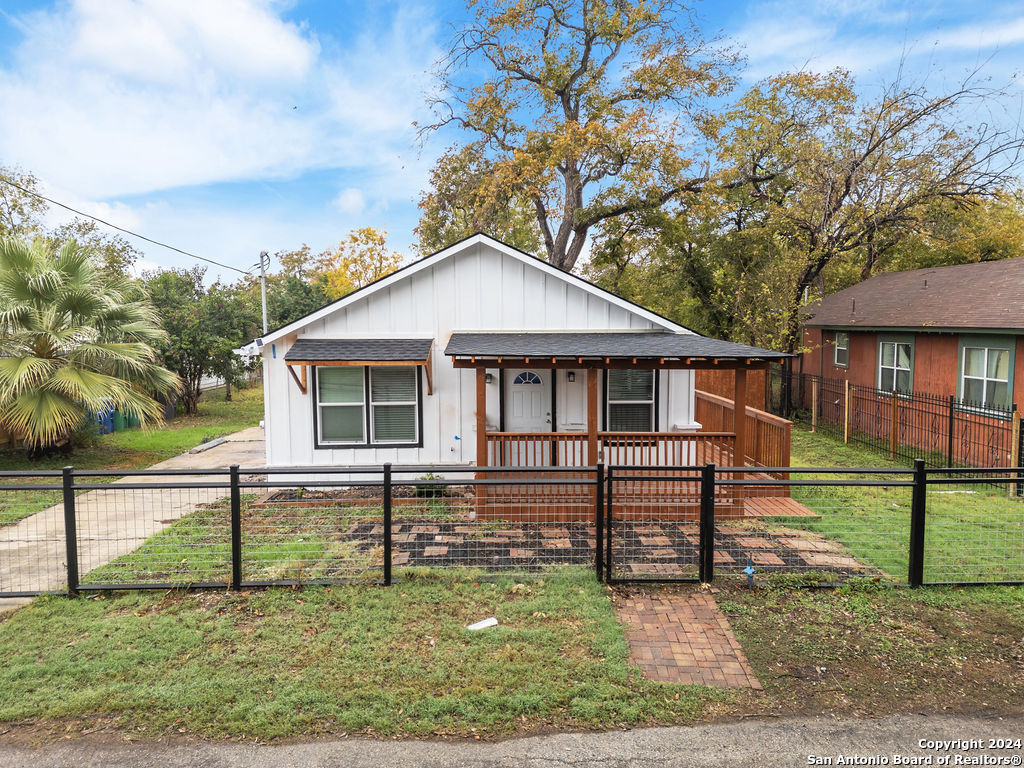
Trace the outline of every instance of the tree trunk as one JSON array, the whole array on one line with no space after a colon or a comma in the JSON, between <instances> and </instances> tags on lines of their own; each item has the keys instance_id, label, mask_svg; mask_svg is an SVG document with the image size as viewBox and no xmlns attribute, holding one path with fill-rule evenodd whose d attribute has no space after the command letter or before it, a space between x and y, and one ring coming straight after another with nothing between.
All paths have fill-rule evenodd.
<instances>
[{"instance_id":1,"label":"tree trunk","mask_svg":"<svg viewBox=\"0 0 1024 768\"><path fill-rule=\"evenodd\" d=\"M229 377L225 377L225 401L229 403L232 399L231 381Z\"/></svg>"}]
</instances>

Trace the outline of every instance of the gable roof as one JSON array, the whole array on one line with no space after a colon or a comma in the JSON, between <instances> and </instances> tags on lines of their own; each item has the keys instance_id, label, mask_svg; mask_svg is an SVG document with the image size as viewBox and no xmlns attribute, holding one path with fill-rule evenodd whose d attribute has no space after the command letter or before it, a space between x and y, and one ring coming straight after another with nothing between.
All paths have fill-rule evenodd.
<instances>
[{"instance_id":1,"label":"gable roof","mask_svg":"<svg viewBox=\"0 0 1024 768\"><path fill-rule=\"evenodd\" d=\"M1004 329L1024 329L1024 257L1009 259L881 274L827 297L818 304L809 306L806 327L855 328Z\"/></svg>"},{"instance_id":2,"label":"gable roof","mask_svg":"<svg viewBox=\"0 0 1024 768\"><path fill-rule=\"evenodd\" d=\"M432 254L411 263L325 306L287 324L262 335L259 339L263 344L273 342L374 293L390 286L461 252L477 245L484 244L531 267L539 269L589 293L646 319L662 328L680 333L693 333L693 331L654 312L603 289L577 276L553 266L545 261L482 233L477 233Z\"/></svg>"}]
</instances>

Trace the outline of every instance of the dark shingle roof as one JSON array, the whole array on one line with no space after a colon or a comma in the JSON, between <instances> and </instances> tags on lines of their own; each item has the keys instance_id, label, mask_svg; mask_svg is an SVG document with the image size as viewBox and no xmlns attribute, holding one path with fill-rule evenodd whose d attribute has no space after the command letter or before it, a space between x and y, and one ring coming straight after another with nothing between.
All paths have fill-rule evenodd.
<instances>
[{"instance_id":1,"label":"dark shingle roof","mask_svg":"<svg viewBox=\"0 0 1024 768\"><path fill-rule=\"evenodd\" d=\"M815 327L910 328L924 327L938 329L1024 329L1024 257L1003 260L881 274L835 294L808 308L805 325Z\"/></svg>"},{"instance_id":2,"label":"dark shingle roof","mask_svg":"<svg viewBox=\"0 0 1024 768\"><path fill-rule=\"evenodd\" d=\"M433 339L334 339L300 338L291 347L285 355L285 361L422 361L426 359L433 343Z\"/></svg>"},{"instance_id":3,"label":"dark shingle roof","mask_svg":"<svg viewBox=\"0 0 1024 768\"><path fill-rule=\"evenodd\" d=\"M458 333L453 333L445 351L448 356L515 357L551 357L682 358L689 357L712 358L768 359L783 358L785 354L697 335L667 332L536 332L510 333Z\"/></svg>"}]
</instances>

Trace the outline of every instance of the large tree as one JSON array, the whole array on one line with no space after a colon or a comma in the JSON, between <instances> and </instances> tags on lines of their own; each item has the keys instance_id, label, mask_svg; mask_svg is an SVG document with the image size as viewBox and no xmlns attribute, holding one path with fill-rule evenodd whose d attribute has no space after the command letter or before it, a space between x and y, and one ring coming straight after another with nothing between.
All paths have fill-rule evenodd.
<instances>
[{"instance_id":1,"label":"large tree","mask_svg":"<svg viewBox=\"0 0 1024 768\"><path fill-rule=\"evenodd\" d=\"M104 270L113 274L128 274L130 269L143 254L121 235L103 232L94 221L76 216L70 221L56 227L46 236L56 244L74 240L88 250L96 261Z\"/></svg>"},{"instance_id":2,"label":"large tree","mask_svg":"<svg viewBox=\"0 0 1024 768\"><path fill-rule=\"evenodd\" d=\"M39 182L34 176L19 169L0 165L0 236L23 238L37 232L40 226L40 217L47 211L47 204L38 196Z\"/></svg>"},{"instance_id":3,"label":"large tree","mask_svg":"<svg viewBox=\"0 0 1024 768\"><path fill-rule=\"evenodd\" d=\"M469 147L444 154L432 170L428 190L422 193L419 202L421 217L415 231L418 239L417 248L421 255L428 255L476 233L483 232L528 253L539 255L544 250L532 200L523 191L503 189L495 185L496 176L490 160L479 156Z\"/></svg>"},{"instance_id":4,"label":"large tree","mask_svg":"<svg viewBox=\"0 0 1024 768\"><path fill-rule=\"evenodd\" d=\"M38 452L65 441L88 415L116 407L148 424L160 422L162 410L153 395L172 393L180 383L175 375L158 364L154 346L166 341L153 307L139 295L135 286L125 279L102 273L96 266L93 255L73 241L56 250L51 243L38 237L31 245L7 237L0 241L0 423L13 434L24 435L31 451Z\"/></svg>"},{"instance_id":5,"label":"large tree","mask_svg":"<svg viewBox=\"0 0 1024 768\"><path fill-rule=\"evenodd\" d=\"M203 378L217 375L228 380L237 374L239 362L231 352L254 334L255 328L255 309L253 303L238 297L239 291L233 291L218 284L207 290L204 284L205 268L200 267L164 271L147 277L146 288L153 303L160 313L167 336L158 347L168 368L175 371L182 381L182 400L187 414L197 413Z\"/></svg>"},{"instance_id":6,"label":"large tree","mask_svg":"<svg viewBox=\"0 0 1024 768\"><path fill-rule=\"evenodd\" d=\"M966 209L997 193L1012 181L1019 166L1024 138L1019 130L982 121L973 125L967 117L990 106L1000 94L970 78L954 88L938 93L896 79L873 98L856 99L852 77L838 70L821 77L803 73L775 77L748 92L729 116L722 150L747 177L757 177L763 168L788 168L763 185L755 181L748 190L753 207L765 209L762 225L785 244L779 288L784 292L780 309L782 347L790 352L799 348L801 307L827 269L851 262L859 267L861 280L870 277L897 244L928 229L928 212L941 203Z\"/></svg>"},{"instance_id":7,"label":"large tree","mask_svg":"<svg viewBox=\"0 0 1024 768\"><path fill-rule=\"evenodd\" d=\"M437 116L422 135L451 125L463 129L469 141L442 156L437 167L487 168L487 174L475 185L470 176L461 180L466 199L475 206L501 208L502 199L521 197L530 202L549 262L568 271L575 266L589 233L604 222L631 212L652 210L704 186L709 174L699 142L704 133L704 104L731 86L729 71L736 57L703 41L685 7L673 0L472 0L472 19L458 32L439 70L438 94L432 101Z\"/></svg>"},{"instance_id":8,"label":"large tree","mask_svg":"<svg viewBox=\"0 0 1024 768\"><path fill-rule=\"evenodd\" d=\"M387 232L369 227L352 230L336 248L321 254L316 265L318 276L323 282L326 295L329 300L334 300L387 275L399 268L403 261L403 256L387 246Z\"/></svg>"},{"instance_id":9,"label":"large tree","mask_svg":"<svg viewBox=\"0 0 1024 768\"><path fill-rule=\"evenodd\" d=\"M1022 141L1017 131L967 124L964 114L985 104L994 94L969 82L941 95L895 82L874 97L859 96L848 73L837 71L824 74L794 73L773 77L749 90L721 119L719 148L724 180L685 205L657 216L633 217L617 228L626 242L610 237L595 253L592 270L603 283L629 275L633 283L680 294L673 304L680 320L708 333L789 351L799 350L801 309L806 302L888 269L914 267L1016 253L1020 239L1019 207L1002 191L1015 174ZM653 269L667 278L661 284L630 274L635 271L649 275ZM730 178L753 180L745 184L730 184Z\"/></svg>"}]
</instances>

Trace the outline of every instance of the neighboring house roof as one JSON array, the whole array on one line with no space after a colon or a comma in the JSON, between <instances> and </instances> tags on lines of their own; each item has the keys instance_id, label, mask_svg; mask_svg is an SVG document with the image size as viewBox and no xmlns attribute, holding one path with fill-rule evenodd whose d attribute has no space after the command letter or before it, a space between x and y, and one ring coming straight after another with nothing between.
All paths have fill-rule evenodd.
<instances>
[{"instance_id":1,"label":"neighboring house roof","mask_svg":"<svg viewBox=\"0 0 1024 768\"><path fill-rule=\"evenodd\" d=\"M660 315L603 289L575 275L555 267L540 259L482 233L478 233L448 247L405 266L295 321L262 335L259 340L264 344L273 342L372 294L473 246L485 244L528 265L560 278L570 284L644 318L662 328L679 333L693 333L691 330Z\"/></svg>"},{"instance_id":2,"label":"neighboring house roof","mask_svg":"<svg viewBox=\"0 0 1024 768\"><path fill-rule=\"evenodd\" d=\"M683 334L661 331L633 332L601 332L453 333L445 351L448 356L513 357L534 357L699 358L778 359L789 355L693 334Z\"/></svg>"},{"instance_id":3,"label":"neighboring house roof","mask_svg":"<svg viewBox=\"0 0 1024 768\"><path fill-rule=\"evenodd\" d=\"M391 339L387 338L365 339L336 339L300 338L293 344L284 357L285 361L321 362L326 361L369 361L374 362L397 361L419 361L426 360L430 352L433 340L428 338L424 339Z\"/></svg>"},{"instance_id":4,"label":"neighboring house roof","mask_svg":"<svg viewBox=\"0 0 1024 768\"><path fill-rule=\"evenodd\" d=\"M810 327L848 328L1011 329L1024 329L1024 257L994 261L881 274L832 295L809 307L804 325Z\"/></svg>"}]
</instances>

